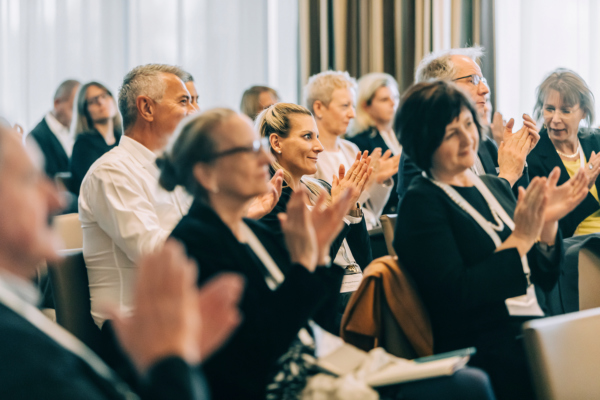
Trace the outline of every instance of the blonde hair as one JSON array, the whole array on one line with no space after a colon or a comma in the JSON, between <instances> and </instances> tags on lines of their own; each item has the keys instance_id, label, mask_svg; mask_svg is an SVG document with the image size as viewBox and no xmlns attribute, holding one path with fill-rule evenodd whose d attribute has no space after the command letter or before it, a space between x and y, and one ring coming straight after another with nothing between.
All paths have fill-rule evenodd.
<instances>
[{"instance_id":1,"label":"blonde hair","mask_svg":"<svg viewBox=\"0 0 600 400\"><path fill-rule=\"evenodd\" d=\"M396 81L391 75L384 73L370 73L361 77L358 81L358 89L356 113L355 117L351 122L348 136L353 136L365 130L370 127L376 125L368 113L363 107L363 103L370 105L378 89L382 87L388 87L399 94L398 86Z\"/></svg>"},{"instance_id":2,"label":"blonde hair","mask_svg":"<svg viewBox=\"0 0 600 400\"><path fill-rule=\"evenodd\" d=\"M70 135L75 139L80 134L94 129L94 123L92 120L87 108L86 92L89 87L95 86L105 91L110 97L114 104L115 110L115 115L112 119L115 132L122 132L122 120L117 108L117 104L110 90L104 85L94 81L81 85L76 95L74 102L74 107L72 121L70 129Z\"/></svg>"},{"instance_id":3,"label":"blonde hair","mask_svg":"<svg viewBox=\"0 0 600 400\"><path fill-rule=\"evenodd\" d=\"M249 117L254 121L259 113L263 110L260 105L259 101L259 97L261 93L268 92L274 98L279 102L280 98L276 90L266 86L252 86L246 90L243 94L241 101L240 107L241 111Z\"/></svg>"},{"instance_id":4,"label":"blonde hair","mask_svg":"<svg viewBox=\"0 0 600 400\"><path fill-rule=\"evenodd\" d=\"M257 116L255 126L263 140L266 141L268 147L273 157L271 165L274 171L283 170L284 181L287 185L291 179L291 175L281 165L277 160L278 155L272 148L270 142L270 135L275 134L283 138L288 137L292 127L292 122L291 117L294 115L305 115L313 117L311 112L305 107L291 103L277 103L264 110ZM303 178L303 182L313 195L318 196L323 188L316 179L308 178ZM327 200L328 205L332 200L330 195Z\"/></svg>"},{"instance_id":5,"label":"blonde hair","mask_svg":"<svg viewBox=\"0 0 600 400\"><path fill-rule=\"evenodd\" d=\"M327 107L331 103L334 90L347 88L350 89L354 97L356 96L357 84L355 79L351 77L347 71L325 71L310 77L304 89L304 102L307 109L312 113L314 113L313 105L315 101L320 101Z\"/></svg>"}]
</instances>

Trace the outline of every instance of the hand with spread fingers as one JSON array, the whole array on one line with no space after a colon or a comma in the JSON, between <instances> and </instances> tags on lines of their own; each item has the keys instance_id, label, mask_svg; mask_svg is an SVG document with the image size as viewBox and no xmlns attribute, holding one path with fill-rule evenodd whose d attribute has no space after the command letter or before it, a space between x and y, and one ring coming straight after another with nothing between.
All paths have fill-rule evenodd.
<instances>
[{"instance_id":1,"label":"hand with spread fingers","mask_svg":"<svg viewBox=\"0 0 600 400\"><path fill-rule=\"evenodd\" d=\"M352 194L350 189L345 189L328 207L326 204L327 195L324 189L320 194L311 212L311 218L317 237L317 244L319 249L319 253L318 261L319 265L323 265L327 256L329 255L330 246L333 241L341 231L344 225L343 218L353 206L353 202Z\"/></svg>"},{"instance_id":2,"label":"hand with spread fingers","mask_svg":"<svg viewBox=\"0 0 600 400\"><path fill-rule=\"evenodd\" d=\"M597 178L600 173L600 153L596 154L593 150L590 157L588 163L584 167L584 171L587 178L587 185L588 189L591 189L595 183Z\"/></svg>"},{"instance_id":3,"label":"hand with spread fingers","mask_svg":"<svg viewBox=\"0 0 600 400\"><path fill-rule=\"evenodd\" d=\"M273 176L270 182L270 190L266 193L255 198L250 205L247 214L248 218L250 218L258 220L271 212L278 202L281 195L283 182L283 170L278 170Z\"/></svg>"},{"instance_id":4,"label":"hand with spread fingers","mask_svg":"<svg viewBox=\"0 0 600 400\"><path fill-rule=\"evenodd\" d=\"M400 155L392 156L392 151L389 149L381 156L381 148L376 148L371 156L372 158L373 171L369 180L381 184L387 181L397 174L400 160ZM376 153L379 156L375 156Z\"/></svg>"},{"instance_id":5,"label":"hand with spread fingers","mask_svg":"<svg viewBox=\"0 0 600 400\"><path fill-rule=\"evenodd\" d=\"M164 358L177 355L191 365L195 365L208 356L228 338L240 322L240 317L237 304L241 296L244 279L234 274L214 280L206 291L197 288L197 265L186 256L182 245L174 240L168 240L162 248L140 259L138 266L134 297L134 313L130 316L124 316L117 310L110 310L112 322L120 344L130 357L141 376L155 363ZM214 308L219 309L219 317L214 319Z\"/></svg>"},{"instance_id":6,"label":"hand with spread fingers","mask_svg":"<svg viewBox=\"0 0 600 400\"><path fill-rule=\"evenodd\" d=\"M333 175L331 195L334 202L344 193L346 189L350 189L352 202L355 204L364 190L367 182L372 173L373 169L370 165L371 159L368 155L368 150L363 153L359 152L354 162L348 171L346 173L344 165L340 165L338 175Z\"/></svg>"},{"instance_id":7,"label":"hand with spread fingers","mask_svg":"<svg viewBox=\"0 0 600 400\"><path fill-rule=\"evenodd\" d=\"M495 140L499 146L504 140L504 135L506 123L501 113L496 111L493 116L492 121L490 127L493 139Z\"/></svg>"},{"instance_id":8,"label":"hand with spread fingers","mask_svg":"<svg viewBox=\"0 0 600 400\"><path fill-rule=\"evenodd\" d=\"M305 188L298 188L291 196L287 206L286 213L282 213L278 214L285 240L292 262L300 264L313 273L317 265L319 255L317 237L312 221L309 209L307 208L308 198Z\"/></svg>"},{"instance_id":9,"label":"hand with spread fingers","mask_svg":"<svg viewBox=\"0 0 600 400\"><path fill-rule=\"evenodd\" d=\"M558 221L564 217L572 211L584 200L588 193L588 180L584 172L581 168L577 173L561 186L556 186L560 175L560 168L555 166L548 178L547 185L547 192L548 202L544 216L546 223Z\"/></svg>"}]
</instances>

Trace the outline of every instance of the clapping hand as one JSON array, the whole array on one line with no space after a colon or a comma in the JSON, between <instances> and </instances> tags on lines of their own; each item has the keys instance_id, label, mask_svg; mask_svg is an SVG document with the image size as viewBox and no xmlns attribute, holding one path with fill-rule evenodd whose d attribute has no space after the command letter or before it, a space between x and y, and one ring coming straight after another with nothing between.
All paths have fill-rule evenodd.
<instances>
[{"instance_id":1,"label":"clapping hand","mask_svg":"<svg viewBox=\"0 0 600 400\"><path fill-rule=\"evenodd\" d=\"M493 139L495 140L499 146L504 140L504 134L505 130L506 122L503 118L502 114L499 112L495 112L493 116L492 121L490 127Z\"/></svg>"},{"instance_id":2,"label":"clapping hand","mask_svg":"<svg viewBox=\"0 0 600 400\"><path fill-rule=\"evenodd\" d=\"M350 194L353 205L357 202L364 189L367 182L372 173L373 169L370 165L371 159L368 155L367 150L363 153L359 152L354 162L346 174L345 167L340 164L338 175L333 175L331 195L334 202L348 189L350 190Z\"/></svg>"},{"instance_id":3,"label":"clapping hand","mask_svg":"<svg viewBox=\"0 0 600 400\"><path fill-rule=\"evenodd\" d=\"M201 289L196 287L197 265L187 257L182 245L174 240L168 240L162 248L141 258L139 262L134 297L134 313L130 316L125 316L115 309L109 310L115 331L121 345L131 359L142 377L153 364L166 357L178 356L191 365L196 365L211 354L215 350L229 337L241 320L237 306L243 289L243 278L235 274L224 274L214 279Z\"/></svg>"},{"instance_id":4,"label":"clapping hand","mask_svg":"<svg viewBox=\"0 0 600 400\"><path fill-rule=\"evenodd\" d=\"M255 198L250 205L247 214L248 218L259 219L271 212L278 202L282 191L283 177L283 170L278 170L274 175L270 181L270 188L268 192Z\"/></svg>"},{"instance_id":5,"label":"clapping hand","mask_svg":"<svg viewBox=\"0 0 600 400\"><path fill-rule=\"evenodd\" d=\"M400 155L392 156L392 151L389 149L381 156L382 149L377 147L371 155L372 159L373 171L371 175L370 181L373 181L379 184L382 184L397 174L399 166Z\"/></svg>"},{"instance_id":6,"label":"clapping hand","mask_svg":"<svg viewBox=\"0 0 600 400\"><path fill-rule=\"evenodd\" d=\"M556 186L560 175L560 167L555 167L550 174L547 181L547 191L548 203L546 209L544 218L546 223L558 221L575 209L585 198L588 192L586 175L581 169L571 178L561 186Z\"/></svg>"},{"instance_id":7,"label":"clapping hand","mask_svg":"<svg viewBox=\"0 0 600 400\"><path fill-rule=\"evenodd\" d=\"M510 119L505 128L504 136L504 140L500 145L498 151L499 176L505 179L513 186L522 174L527 156L531 148L534 136L530 134L527 120L521 129L513 134L512 130L514 126L514 119Z\"/></svg>"}]
</instances>

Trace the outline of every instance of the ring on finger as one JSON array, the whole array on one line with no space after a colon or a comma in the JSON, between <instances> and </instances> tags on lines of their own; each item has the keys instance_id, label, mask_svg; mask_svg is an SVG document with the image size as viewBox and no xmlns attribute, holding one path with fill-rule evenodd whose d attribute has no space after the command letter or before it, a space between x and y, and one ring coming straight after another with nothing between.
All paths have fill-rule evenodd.
<instances>
[{"instance_id":1,"label":"ring on finger","mask_svg":"<svg viewBox=\"0 0 600 400\"><path fill-rule=\"evenodd\" d=\"M593 165L594 164L590 163L588 165L589 170L592 170L593 169Z\"/></svg>"}]
</instances>

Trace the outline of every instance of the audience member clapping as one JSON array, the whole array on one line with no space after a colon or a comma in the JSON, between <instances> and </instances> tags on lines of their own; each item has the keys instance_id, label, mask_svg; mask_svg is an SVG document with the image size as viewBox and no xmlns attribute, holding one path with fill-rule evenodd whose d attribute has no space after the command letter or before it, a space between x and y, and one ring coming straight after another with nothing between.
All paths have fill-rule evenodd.
<instances>
[{"instance_id":1,"label":"audience member clapping","mask_svg":"<svg viewBox=\"0 0 600 400\"><path fill-rule=\"evenodd\" d=\"M549 291L558 279L562 254L562 242L557 223L583 200L587 191L585 174L581 171L561 186L556 187L560 172L556 167L548 177L534 177L527 190L520 188L517 202L506 181L489 175L478 176L472 172L482 134L477 111L471 101L457 85L442 80L414 85L404 97L395 122L404 151L425 174L416 178L401 202L393 245L400 261L411 272L431 318L434 337L434 352L442 352L473 346L478 349L470 364L483 368L490 376L499 399L534 398L521 336L521 323L527 319L545 316L537 301L534 285Z\"/></svg>"},{"instance_id":2,"label":"audience member clapping","mask_svg":"<svg viewBox=\"0 0 600 400\"><path fill-rule=\"evenodd\" d=\"M600 232L600 208L597 188L600 183L598 179L600 172L600 131L596 129L588 129L580 127L582 122L590 128L594 120L594 97L588 85L577 73L566 69L559 69L550 73L538 88L534 113L535 117L542 120L544 124L540 136L539 148L534 149L528 157L529 171L530 176L546 176L556 167L560 168L559 184L566 182L580 170L584 170L587 180L588 194L581 204L559 222L562 233L566 237Z\"/></svg>"}]
</instances>

